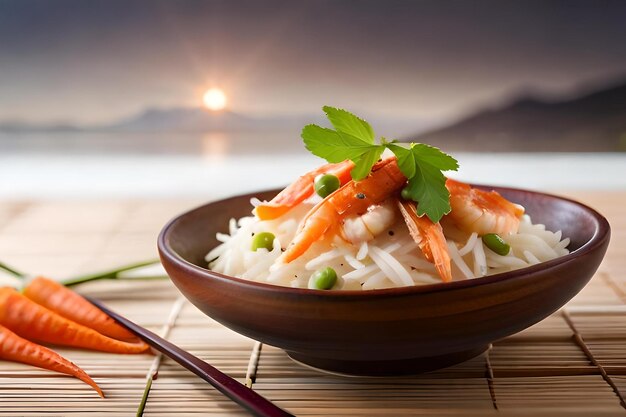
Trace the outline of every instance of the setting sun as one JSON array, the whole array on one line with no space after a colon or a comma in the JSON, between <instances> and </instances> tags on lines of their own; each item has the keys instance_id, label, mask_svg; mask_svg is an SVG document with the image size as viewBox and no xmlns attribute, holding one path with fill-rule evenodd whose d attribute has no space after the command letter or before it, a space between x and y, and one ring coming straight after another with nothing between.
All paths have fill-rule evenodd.
<instances>
[{"instance_id":1,"label":"setting sun","mask_svg":"<svg viewBox=\"0 0 626 417\"><path fill-rule=\"evenodd\" d=\"M203 96L203 103L206 108L213 111L219 111L224 109L227 102L227 98L225 94L221 89L217 88L211 88L205 92Z\"/></svg>"}]
</instances>

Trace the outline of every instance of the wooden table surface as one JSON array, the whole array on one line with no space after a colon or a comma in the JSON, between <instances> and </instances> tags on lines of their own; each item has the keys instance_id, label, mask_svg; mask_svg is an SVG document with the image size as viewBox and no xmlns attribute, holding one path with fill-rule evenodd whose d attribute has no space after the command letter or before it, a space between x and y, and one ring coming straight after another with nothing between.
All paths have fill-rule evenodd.
<instances>
[{"instance_id":1,"label":"wooden table surface","mask_svg":"<svg viewBox=\"0 0 626 417\"><path fill-rule=\"evenodd\" d=\"M319 373L295 364L281 350L263 345L257 366L248 367L256 342L232 332L205 316L184 299L168 281L121 281L88 283L77 288L80 292L100 299L139 324L156 331L239 380L254 379L252 388L297 415L399 416L403 415L472 416L495 415L552 415L601 416L626 415L626 237L626 192L567 192L569 196L595 207L608 218L614 231L608 255L592 281L565 308L527 330L494 343L488 353L454 367L414 377L396 378L343 378ZM231 416L247 414L205 383L170 360L151 355L120 355L54 348L86 370L103 389L108 398L100 399L90 388L76 379L23 365L0 361L0 415L14 416L109 415L183 416L200 415ZM155 236L168 218L202 202L189 200L129 201L78 201L13 201L0 203L0 260L27 272L62 278L156 257Z\"/></svg>"}]
</instances>

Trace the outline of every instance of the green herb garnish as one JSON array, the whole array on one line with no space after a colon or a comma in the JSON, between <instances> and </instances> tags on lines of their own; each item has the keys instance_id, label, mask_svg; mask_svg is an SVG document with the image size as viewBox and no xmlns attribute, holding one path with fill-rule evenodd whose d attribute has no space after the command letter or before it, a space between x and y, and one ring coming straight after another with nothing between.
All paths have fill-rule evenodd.
<instances>
[{"instance_id":1,"label":"green herb garnish","mask_svg":"<svg viewBox=\"0 0 626 417\"><path fill-rule=\"evenodd\" d=\"M418 216L426 215L435 223L451 210L449 199L450 195L445 185L446 178L441 171L458 170L458 161L437 148L422 143L411 143L408 148L399 145L396 140L388 141L383 137L376 144L374 130L366 121L345 110L324 106L323 109L335 130L311 124L304 127L301 135L308 150L331 163L338 163L348 159L356 163L350 174L355 181L363 180L370 172L373 166L379 159L385 149L391 150L397 158L399 168L408 180L408 184L403 191L403 195L418 203L417 212Z\"/></svg>"}]
</instances>

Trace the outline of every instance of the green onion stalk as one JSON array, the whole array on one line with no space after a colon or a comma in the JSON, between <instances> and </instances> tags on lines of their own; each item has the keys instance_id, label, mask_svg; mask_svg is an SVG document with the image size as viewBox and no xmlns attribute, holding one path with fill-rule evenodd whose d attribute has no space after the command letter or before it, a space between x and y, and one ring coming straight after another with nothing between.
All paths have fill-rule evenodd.
<instances>
[{"instance_id":1,"label":"green onion stalk","mask_svg":"<svg viewBox=\"0 0 626 417\"><path fill-rule=\"evenodd\" d=\"M14 268L7 265L8 264L2 263L0 261L0 269L5 271L9 273L11 275L17 278L22 279L26 277L26 274L19 271Z\"/></svg>"},{"instance_id":2,"label":"green onion stalk","mask_svg":"<svg viewBox=\"0 0 626 417\"><path fill-rule=\"evenodd\" d=\"M59 282L68 287L69 287L92 281L103 279L118 280L130 279L135 280L148 280L163 279L167 278L167 275L154 275L129 278L119 275L122 273L157 264L160 261L157 259L138 262L108 270L84 275L73 277ZM24 280L30 276L4 263L0 262L0 269L19 279Z\"/></svg>"}]
</instances>

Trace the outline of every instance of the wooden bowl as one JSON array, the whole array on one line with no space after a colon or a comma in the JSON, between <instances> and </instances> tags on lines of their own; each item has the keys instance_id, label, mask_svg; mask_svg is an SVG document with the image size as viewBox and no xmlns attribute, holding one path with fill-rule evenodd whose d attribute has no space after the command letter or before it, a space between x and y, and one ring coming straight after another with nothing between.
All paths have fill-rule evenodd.
<instances>
[{"instance_id":1,"label":"wooden bowl","mask_svg":"<svg viewBox=\"0 0 626 417\"><path fill-rule=\"evenodd\" d=\"M165 226L158 239L158 247L162 262L173 282L192 303L209 316L238 333L283 349L295 360L323 370L356 375L385 375L412 374L444 367L466 360L483 352L491 342L520 331L544 319L562 306L581 290L597 270L609 243L610 227L606 219L591 208L574 201L542 193L506 188L478 186L487 189L494 189L510 200L523 205L535 223L544 223L549 230L563 230L563 236L571 239L569 255L516 271L469 280L421 286L365 291L327 291L289 288L239 279L208 270L203 257L218 243L215 238L216 232L225 232L230 218L237 218L251 214L250 197L270 199L278 190L239 196L207 204L176 217Z\"/></svg>"}]
</instances>

